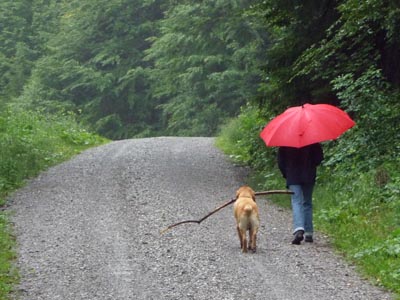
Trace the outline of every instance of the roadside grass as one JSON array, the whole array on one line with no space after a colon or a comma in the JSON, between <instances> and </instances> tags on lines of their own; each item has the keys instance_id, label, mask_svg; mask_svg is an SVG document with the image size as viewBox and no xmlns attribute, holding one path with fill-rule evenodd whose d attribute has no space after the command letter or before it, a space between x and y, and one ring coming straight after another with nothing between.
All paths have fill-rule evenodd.
<instances>
[{"instance_id":1,"label":"roadside grass","mask_svg":"<svg viewBox=\"0 0 400 300\"><path fill-rule=\"evenodd\" d=\"M0 216L0 299L8 299L7 297L12 290L13 286L18 280L18 273L16 269L13 265L13 261L14 261L16 257L15 250L15 243L14 239L12 235L12 231L9 224L7 215L1 211ZM0 201L0 207L2 204Z\"/></svg>"},{"instance_id":2,"label":"roadside grass","mask_svg":"<svg viewBox=\"0 0 400 300\"><path fill-rule=\"evenodd\" d=\"M387 162L387 176L384 180L379 179L379 169L363 173L356 170L333 170L328 167L321 166L318 171L319 176L314 193L314 216L316 229L328 235L335 249L343 255L347 260L358 268L359 273L373 283L394 292L396 299L400 299L400 174L398 169L399 163L395 157L394 161ZM232 120L221 132L216 141L216 146L237 163L251 166L253 171L247 183L257 190L280 189L286 185L276 165L276 153L270 147L254 147L258 139L259 126L245 130L243 135L241 131L243 119L245 119L244 126L248 126L246 116L241 116L242 120ZM283 207L290 209L290 201L284 196L273 196L273 201ZM253 144L252 155L242 145ZM255 124L257 117L248 114Z\"/></svg>"},{"instance_id":3,"label":"roadside grass","mask_svg":"<svg viewBox=\"0 0 400 300\"><path fill-rule=\"evenodd\" d=\"M374 174L370 172L357 176L353 181L343 182L339 180L335 181L332 174L327 179L322 179L322 183L318 185L314 194L315 217L316 227L330 235L333 244L346 258L357 266L359 271L375 284L386 288L396 293L398 299L400 299L400 193L398 186L399 179L394 173L391 182L380 188L376 183ZM327 169L322 171L326 173Z\"/></svg>"},{"instance_id":4,"label":"roadside grass","mask_svg":"<svg viewBox=\"0 0 400 300\"><path fill-rule=\"evenodd\" d=\"M6 197L16 189L22 186L25 180L34 176L51 166L68 159L85 149L106 143L107 140L84 130L74 121L74 116L70 114L60 115L48 115L36 112L22 110L11 106L0 113L0 235L0 299L9 299L14 287L18 282L18 271L15 266L16 252L16 243L10 223L8 214L5 210L6 204Z\"/></svg>"}]
</instances>

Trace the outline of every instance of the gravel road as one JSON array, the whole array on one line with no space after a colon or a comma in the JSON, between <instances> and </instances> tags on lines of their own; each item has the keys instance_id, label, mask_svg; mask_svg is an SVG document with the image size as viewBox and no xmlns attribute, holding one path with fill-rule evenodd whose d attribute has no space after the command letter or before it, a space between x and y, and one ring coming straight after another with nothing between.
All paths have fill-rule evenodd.
<instances>
[{"instance_id":1,"label":"gravel road","mask_svg":"<svg viewBox=\"0 0 400 300\"><path fill-rule=\"evenodd\" d=\"M31 300L50 300L173 299L216 299L221 300L252 299L259 300L367 299L376 300L391 299L391 295L371 285L356 274L353 267L349 266L332 251L325 237L317 233L313 244L291 245L291 220L289 212L274 206L266 200L259 199L261 225L257 253L241 254L231 206L224 209L201 224L184 224L160 236L160 230L172 223L186 219L199 218L234 196L237 188L244 183L246 171L230 163L223 154L214 147L212 138L184 138L162 137L155 138L118 141L86 151L67 162L52 168L30 182L11 197L10 203L19 249L19 265L21 272L21 283L17 288L16 299Z\"/></svg>"}]
</instances>

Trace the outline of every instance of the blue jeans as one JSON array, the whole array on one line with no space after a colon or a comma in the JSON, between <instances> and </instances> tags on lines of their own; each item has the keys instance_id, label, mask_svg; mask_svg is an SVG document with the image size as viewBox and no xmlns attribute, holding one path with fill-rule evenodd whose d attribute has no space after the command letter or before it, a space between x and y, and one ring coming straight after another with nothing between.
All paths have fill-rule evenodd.
<instances>
[{"instance_id":1,"label":"blue jeans","mask_svg":"<svg viewBox=\"0 0 400 300\"><path fill-rule=\"evenodd\" d=\"M293 229L294 233L299 230L305 231L305 235L313 235L313 218L312 199L312 195L314 184L305 184L303 185L290 185L289 188L294 193L291 197L292 208L293 222Z\"/></svg>"}]
</instances>

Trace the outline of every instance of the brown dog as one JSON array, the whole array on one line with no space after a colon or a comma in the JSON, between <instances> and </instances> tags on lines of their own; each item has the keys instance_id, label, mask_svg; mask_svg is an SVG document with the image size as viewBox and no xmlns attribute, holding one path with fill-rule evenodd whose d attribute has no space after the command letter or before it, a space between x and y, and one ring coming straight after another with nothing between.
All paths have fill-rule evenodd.
<instances>
[{"instance_id":1,"label":"brown dog","mask_svg":"<svg viewBox=\"0 0 400 300\"><path fill-rule=\"evenodd\" d=\"M247 253L247 247L254 252L256 251L256 236L258 231L259 225L259 214L257 205L255 201L255 194L253 190L248 186L242 186L237 190L236 195L236 200L234 204L234 215L236 219L237 225L237 229L240 241L240 245L243 253ZM247 244L247 240L246 235L248 230L249 232L249 244Z\"/></svg>"}]
</instances>

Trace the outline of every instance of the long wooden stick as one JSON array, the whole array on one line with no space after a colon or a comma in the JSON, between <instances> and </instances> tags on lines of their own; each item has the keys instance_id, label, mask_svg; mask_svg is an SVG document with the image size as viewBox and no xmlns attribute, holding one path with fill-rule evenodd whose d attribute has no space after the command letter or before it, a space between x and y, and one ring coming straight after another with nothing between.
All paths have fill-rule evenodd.
<instances>
[{"instance_id":1,"label":"long wooden stick","mask_svg":"<svg viewBox=\"0 0 400 300\"><path fill-rule=\"evenodd\" d=\"M209 217L222 209L227 206L235 202L236 198L230 200L219 206L215 209L200 219L198 220L186 220L176 223L172 224L160 232L163 234L169 230L179 225L180 225L188 223L195 223L199 224L203 221ZM255 192L256 197L257 196L265 195L278 194L293 194L293 192L286 190L272 190L270 191Z\"/></svg>"}]
</instances>

